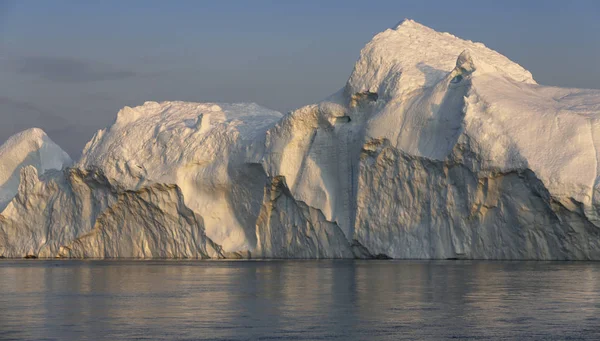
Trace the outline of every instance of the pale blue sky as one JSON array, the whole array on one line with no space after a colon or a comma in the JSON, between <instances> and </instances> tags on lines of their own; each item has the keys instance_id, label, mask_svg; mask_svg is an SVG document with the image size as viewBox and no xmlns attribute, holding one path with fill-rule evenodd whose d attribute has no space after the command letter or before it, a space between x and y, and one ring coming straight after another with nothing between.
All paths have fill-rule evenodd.
<instances>
[{"instance_id":1,"label":"pale blue sky","mask_svg":"<svg viewBox=\"0 0 600 341\"><path fill-rule=\"evenodd\" d=\"M13 133L31 126L40 127L75 157L96 130L110 124L120 107L137 105L149 100L225 101L229 102L252 101L284 112L320 100L343 86L363 45L375 34L408 17L437 30L450 32L460 37L482 42L529 69L539 83L573 87L600 88L600 1L294 1L56 1L0 1L0 143Z\"/></svg>"}]
</instances>

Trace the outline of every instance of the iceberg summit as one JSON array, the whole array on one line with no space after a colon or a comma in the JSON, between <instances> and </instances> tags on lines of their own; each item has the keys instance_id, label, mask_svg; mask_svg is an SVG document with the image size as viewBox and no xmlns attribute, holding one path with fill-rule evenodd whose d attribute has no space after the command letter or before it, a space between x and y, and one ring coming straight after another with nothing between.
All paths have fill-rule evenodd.
<instances>
[{"instance_id":1,"label":"iceberg summit","mask_svg":"<svg viewBox=\"0 0 600 341\"><path fill-rule=\"evenodd\" d=\"M81 159L73 161L39 129L31 129L12 137L0 147L0 256L7 258L34 257L97 258L341 258L600 260L600 90L570 89L538 85L527 70L487 47L407 20L375 36L363 49L346 86L320 103L308 105L285 115L254 104L147 102L141 106L121 109L112 125L97 132L84 148Z\"/></svg>"}]
</instances>

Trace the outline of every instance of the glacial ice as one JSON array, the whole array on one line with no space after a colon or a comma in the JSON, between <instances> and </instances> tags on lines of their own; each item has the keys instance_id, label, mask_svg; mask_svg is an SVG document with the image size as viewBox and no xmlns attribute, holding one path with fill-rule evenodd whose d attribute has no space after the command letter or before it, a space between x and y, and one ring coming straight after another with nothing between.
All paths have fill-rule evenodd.
<instances>
[{"instance_id":1,"label":"glacial ice","mask_svg":"<svg viewBox=\"0 0 600 341\"><path fill-rule=\"evenodd\" d=\"M16 194L19 186L19 175L22 168L30 165L36 168L38 172L42 172L52 169L59 169L72 164L71 158L40 129L36 128L31 128L15 135L9 138L0 148L0 211L3 210Z\"/></svg>"},{"instance_id":2,"label":"glacial ice","mask_svg":"<svg viewBox=\"0 0 600 341\"><path fill-rule=\"evenodd\" d=\"M13 162L11 155L23 155L13 137L0 148L0 176L11 179L0 191L6 207L0 214L0 255L8 257L180 258L366 258L385 255L395 258L441 259L600 259L599 145L600 141L600 90L567 89L538 85L527 70L487 47L407 20L377 35L363 49L346 86L328 98L285 115L253 104L150 102L138 107L121 109L113 125L98 132L85 147L81 159L71 166L67 155L52 143L35 159Z\"/></svg>"},{"instance_id":3,"label":"glacial ice","mask_svg":"<svg viewBox=\"0 0 600 341\"><path fill-rule=\"evenodd\" d=\"M143 186L154 183L175 184L180 188L186 205L203 218L207 235L227 251L233 252L252 249L256 243L254 224L260 208L266 176L260 164L265 148L266 131L282 117L281 113L252 104L230 104L167 102L162 103L148 102L141 107L121 109L115 122L110 128L99 131L86 146L77 166L83 169L94 167L101 169L106 176L128 189L135 190Z\"/></svg>"}]
</instances>

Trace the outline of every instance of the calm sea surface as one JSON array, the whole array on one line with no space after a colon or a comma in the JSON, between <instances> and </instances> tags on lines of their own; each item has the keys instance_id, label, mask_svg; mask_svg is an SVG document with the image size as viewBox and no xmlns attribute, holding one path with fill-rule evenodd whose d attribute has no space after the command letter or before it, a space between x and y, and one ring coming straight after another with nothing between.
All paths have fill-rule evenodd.
<instances>
[{"instance_id":1,"label":"calm sea surface","mask_svg":"<svg viewBox=\"0 0 600 341\"><path fill-rule=\"evenodd\" d=\"M568 262L402 261L80 261L0 260L0 339L56 340L405 340L473 339L486 340L538 339L543 340L600 340L600 263Z\"/></svg>"}]
</instances>

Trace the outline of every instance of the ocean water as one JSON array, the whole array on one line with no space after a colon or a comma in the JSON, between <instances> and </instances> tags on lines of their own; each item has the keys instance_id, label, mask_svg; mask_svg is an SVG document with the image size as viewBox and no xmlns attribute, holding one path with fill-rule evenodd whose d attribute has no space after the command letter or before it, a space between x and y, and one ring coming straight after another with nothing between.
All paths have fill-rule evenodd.
<instances>
[{"instance_id":1,"label":"ocean water","mask_svg":"<svg viewBox=\"0 0 600 341\"><path fill-rule=\"evenodd\" d=\"M474 261L118 261L80 261L0 260L0 339L33 340L436 340L453 339L500 340L600 340L600 262L496 262Z\"/></svg>"}]
</instances>

